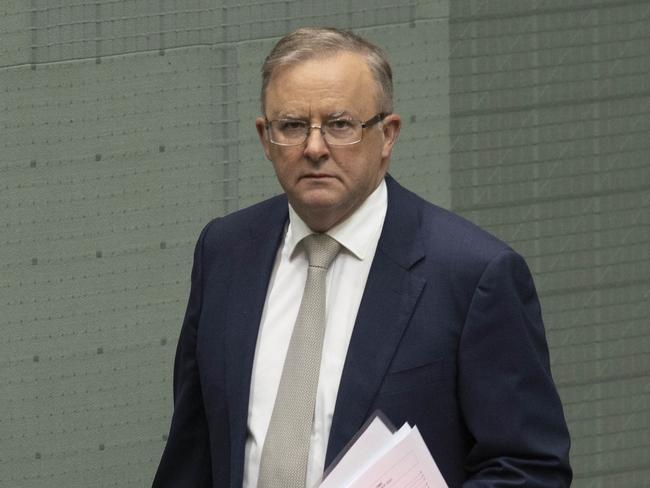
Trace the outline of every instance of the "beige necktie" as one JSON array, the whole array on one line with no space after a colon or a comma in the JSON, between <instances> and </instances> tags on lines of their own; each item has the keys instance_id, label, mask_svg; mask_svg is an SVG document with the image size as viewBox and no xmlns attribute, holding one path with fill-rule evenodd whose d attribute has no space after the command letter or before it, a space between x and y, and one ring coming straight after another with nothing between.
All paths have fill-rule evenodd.
<instances>
[{"instance_id":1,"label":"beige necktie","mask_svg":"<svg viewBox=\"0 0 650 488\"><path fill-rule=\"evenodd\" d=\"M304 488L306 483L306 475L310 440L313 422L325 326L326 278L327 270L340 249L340 244L325 234L312 234L303 239L309 262L308 274L301 303L290 341L275 402L260 461L259 488Z\"/></svg>"}]
</instances>

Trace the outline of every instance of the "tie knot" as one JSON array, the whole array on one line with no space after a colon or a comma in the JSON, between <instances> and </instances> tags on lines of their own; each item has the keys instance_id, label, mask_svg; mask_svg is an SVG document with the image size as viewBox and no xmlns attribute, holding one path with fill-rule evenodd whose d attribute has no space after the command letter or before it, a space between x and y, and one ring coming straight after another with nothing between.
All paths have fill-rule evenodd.
<instances>
[{"instance_id":1,"label":"tie knot","mask_svg":"<svg viewBox=\"0 0 650 488\"><path fill-rule=\"evenodd\" d=\"M317 267L327 269L340 250L341 246L336 240L325 234L311 234L304 238L303 241L309 262L309 267Z\"/></svg>"}]
</instances>

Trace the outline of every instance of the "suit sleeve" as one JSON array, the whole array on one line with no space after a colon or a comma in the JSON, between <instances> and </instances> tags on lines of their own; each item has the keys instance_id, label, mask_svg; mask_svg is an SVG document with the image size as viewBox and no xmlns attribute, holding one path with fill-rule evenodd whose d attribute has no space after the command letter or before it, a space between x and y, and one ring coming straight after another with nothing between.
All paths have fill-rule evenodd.
<instances>
[{"instance_id":1,"label":"suit sleeve","mask_svg":"<svg viewBox=\"0 0 650 488\"><path fill-rule=\"evenodd\" d=\"M463 485L464 488L526 487L531 488L562 488L570 486L572 474L568 459L570 442L560 400L551 376L548 351L539 303L530 272L522 258L511 250L500 252L487 266L475 290L461 336L458 366L459 396L466 424L475 442L466 459L466 468L470 476Z\"/></svg>"},{"instance_id":2,"label":"suit sleeve","mask_svg":"<svg viewBox=\"0 0 650 488\"><path fill-rule=\"evenodd\" d=\"M212 487L212 475L207 422L196 358L197 329L202 305L202 249L207 225L198 240L194 254L190 294L175 357L174 370L174 411L167 443L153 483L153 488L168 488L186 486L195 488Z\"/></svg>"}]
</instances>

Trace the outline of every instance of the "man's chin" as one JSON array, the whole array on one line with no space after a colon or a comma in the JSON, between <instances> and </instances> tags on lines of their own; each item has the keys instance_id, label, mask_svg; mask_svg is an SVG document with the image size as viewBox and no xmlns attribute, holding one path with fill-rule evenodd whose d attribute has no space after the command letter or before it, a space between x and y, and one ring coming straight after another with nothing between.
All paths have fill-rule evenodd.
<instances>
[{"instance_id":1,"label":"man's chin","mask_svg":"<svg viewBox=\"0 0 650 488\"><path fill-rule=\"evenodd\" d=\"M315 230L322 231L321 224L328 227L342 220L347 215L346 206L338 194L332 192L320 191L313 191L299 196L302 198L290 200L293 207L303 220Z\"/></svg>"},{"instance_id":2,"label":"man's chin","mask_svg":"<svg viewBox=\"0 0 650 488\"><path fill-rule=\"evenodd\" d=\"M301 199L299 205L302 208L312 213L318 213L335 212L339 205L338 201L330 195L310 195Z\"/></svg>"}]
</instances>

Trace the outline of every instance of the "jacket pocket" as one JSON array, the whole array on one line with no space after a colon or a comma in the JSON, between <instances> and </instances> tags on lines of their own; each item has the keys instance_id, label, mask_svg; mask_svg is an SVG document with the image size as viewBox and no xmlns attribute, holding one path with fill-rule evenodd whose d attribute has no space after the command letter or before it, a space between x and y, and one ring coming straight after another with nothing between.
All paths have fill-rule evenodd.
<instances>
[{"instance_id":1,"label":"jacket pocket","mask_svg":"<svg viewBox=\"0 0 650 488\"><path fill-rule=\"evenodd\" d=\"M404 369L394 370L389 371L385 377L379 392L380 395L393 395L419 389L433 384L442 382L445 368L443 360L436 360L428 363Z\"/></svg>"}]
</instances>

